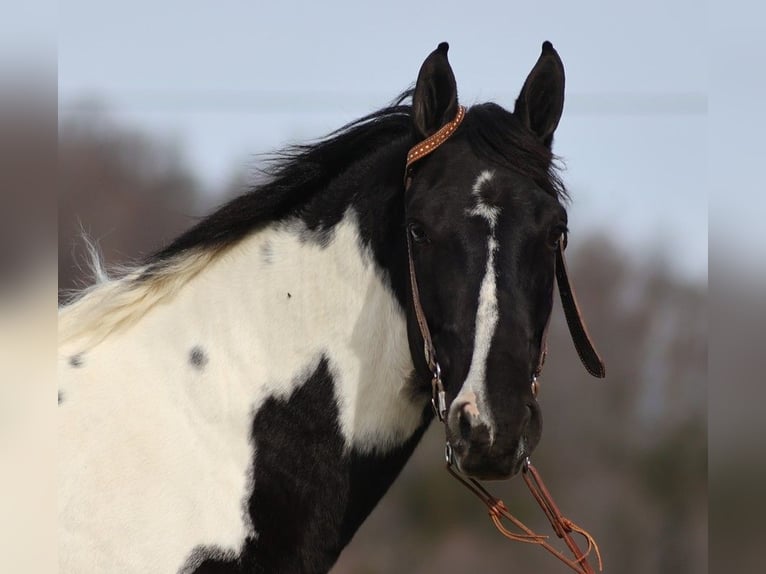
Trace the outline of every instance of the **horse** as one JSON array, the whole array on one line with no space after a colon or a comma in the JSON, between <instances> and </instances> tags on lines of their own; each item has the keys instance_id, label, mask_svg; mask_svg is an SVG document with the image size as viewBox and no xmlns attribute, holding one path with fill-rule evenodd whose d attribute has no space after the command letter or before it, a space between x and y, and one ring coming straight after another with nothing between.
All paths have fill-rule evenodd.
<instances>
[{"instance_id":1,"label":"horse","mask_svg":"<svg viewBox=\"0 0 766 574\"><path fill-rule=\"evenodd\" d=\"M396 478L434 417L443 420L450 454L461 474L478 479L506 479L516 474L541 439L542 420L536 392L559 257L567 236L566 191L557 172L551 143L563 110L565 79L562 61L550 42L545 43L510 112L494 102L461 107L445 42L424 59L414 86L389 105L343 127L315 143L289 147L272 167L270 179L220 208L139 265L112 278L104 276L59 310L59 558L61 573L116 572L207 573L326 572Z\"/></svg>"}]
</instances>

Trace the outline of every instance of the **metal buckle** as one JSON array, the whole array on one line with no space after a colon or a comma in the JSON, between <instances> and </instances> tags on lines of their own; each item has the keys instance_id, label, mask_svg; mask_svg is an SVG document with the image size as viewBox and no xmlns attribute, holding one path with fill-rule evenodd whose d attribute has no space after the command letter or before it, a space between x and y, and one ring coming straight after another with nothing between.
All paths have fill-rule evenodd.
<instances>
[{"instance_id":1,"label":"metal buckle","mask_svg":"<svg viewBox=\"0 0 766 574\"><path fill-rule=\"evenodd\" d=\"M446 463L448 466L452 466L454 462L454 453L451 445L448 441L445 444L445 459Z\"/></svg>"},{"instance_id":2,"label":"metal buckle","mask_svg":"<svg viewBox=\"0 0 766 574\"><path fill-rule=\"evenodd\" d=\"M438 389L432 397L431 402L434 412L440 422L444 422L446 414L446 395L444 389Z\"/></svg>"},{"instance_id":3,"label":"metal buckle","mask_svg":"<svg viewBox=\"0 0 766 574\"><path fill-rule=\"evenodd\" d=\"M440 390L438 393L438 415L440 421L444 421L446 416L446 395L444 390Z\"/></svg>"},{"instance_id":4,"label":"metal buckle","mask_svg":"<svg viewBox=\"0 0 766 574\"><path fill-rule=\"evenodd\" d=\"M441 371L439 363L436 361L432 382L432 397L431 402L435 413L440 422L444 422L446 414L446 394L444 390L441 378Z\"/></svg>"}]
</instances>

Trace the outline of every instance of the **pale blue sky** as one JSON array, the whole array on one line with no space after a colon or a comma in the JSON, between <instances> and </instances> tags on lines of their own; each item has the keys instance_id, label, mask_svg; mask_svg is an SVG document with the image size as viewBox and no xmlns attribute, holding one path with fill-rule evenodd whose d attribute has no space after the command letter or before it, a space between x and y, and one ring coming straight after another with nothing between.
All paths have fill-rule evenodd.
<instances>
[{"instance_id":1,"label":"pale blue sky","mask_svg":"<svg viewBox=\"0 0 766 574\"><path fill-rule=\"evenodd\" d=\"M710 23L699 2L650 0L635 3L583 0L576 2L507 2L389 1L375 4L289 1L263 3L228 0L197 2L136 0L119 4L93 0L65 0L60 6L59 89L61 116L78 113L76 103L85 97L98 97L108 104L115 118L181 141L192 164L211 187L223 181L236 169L254 165L253 155L322 134L386 103L414 80L423 58L443 39L451 43L450 55L463 104L493 99L510 107L544 40L551 40L563 59L567 73L567 102L554 149L566 162L565 178L573 197L570 218L573 236L603 226L617 244L667 260L682 276L706 278L708 237L707 200L709 29L726 29L726 21Z\"/></svg>"}]
</instances>

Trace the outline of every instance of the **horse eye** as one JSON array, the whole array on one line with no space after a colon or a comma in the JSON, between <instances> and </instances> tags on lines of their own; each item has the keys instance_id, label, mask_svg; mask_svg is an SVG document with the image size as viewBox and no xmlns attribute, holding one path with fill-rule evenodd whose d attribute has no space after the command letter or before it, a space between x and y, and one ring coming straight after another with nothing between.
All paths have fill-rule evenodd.
<instances>
[{"instance_id":1,"label":"horse eye","mask_svg":"<svg viewBox=\"0 0 766 574\"><path fill-rule=\"evenodd\" d=\"M427 236L423 228L420 224L413 222L408 225L408 230L411 237L414 242L418 243L422 243L427 241Z\"/></svg>"},{"instance_id":2,"label":"horse eye","mask_svg":"<svg viewBox=\"0 0 766 574\"><path fill-rule=\"evenodd\" d=\"M557 227L552 230L549 240L550 242L549 244L551 248L555 250L558 249L559 245L560 244L565 247L567 241L566 237L567 231L565 227Z\"/></svg>"}]
</instances>

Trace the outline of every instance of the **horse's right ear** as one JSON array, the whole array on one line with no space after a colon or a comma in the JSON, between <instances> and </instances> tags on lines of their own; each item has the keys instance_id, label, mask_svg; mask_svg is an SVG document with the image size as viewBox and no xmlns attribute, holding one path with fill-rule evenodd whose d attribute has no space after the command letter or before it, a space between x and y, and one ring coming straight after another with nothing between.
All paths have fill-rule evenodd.
<instances>
[{"instance_id":1,"label":"horse's right ear","mask_svg":"<svg viewBox=\"0 0 766 574\"><path fill-rule=\"evenodd\" d=\"M457 90L455 78L447 56L449 45L443 41L425 60L420 69L413 97L413 122L416 135L421 139L425 139L437 131L445 124L453 120L457 112L458 107Z\"/></svg>"}]
</instances>

